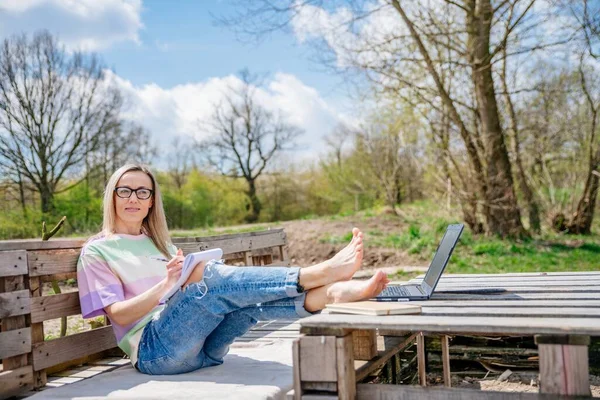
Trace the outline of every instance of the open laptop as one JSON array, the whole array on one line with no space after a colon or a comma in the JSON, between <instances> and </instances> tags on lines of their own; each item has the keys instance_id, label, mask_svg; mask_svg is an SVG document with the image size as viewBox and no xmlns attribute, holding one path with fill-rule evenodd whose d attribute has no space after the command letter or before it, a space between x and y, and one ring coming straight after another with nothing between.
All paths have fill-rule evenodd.
<instances>
[{"instance_id":1,"label":"open laptop","mask_svg":"<svg viewBox=\"0 0 600 400\"><path fill-rule=\"evenodd\" d=\"M435 288L444 270L464 228L464 224L453 224L448 226L444 235L438 247L424 279L421 284L391 285L382 291L375 299L378 301L396 301L425 300L429 299Z\"/></svg>"}]
</instances>

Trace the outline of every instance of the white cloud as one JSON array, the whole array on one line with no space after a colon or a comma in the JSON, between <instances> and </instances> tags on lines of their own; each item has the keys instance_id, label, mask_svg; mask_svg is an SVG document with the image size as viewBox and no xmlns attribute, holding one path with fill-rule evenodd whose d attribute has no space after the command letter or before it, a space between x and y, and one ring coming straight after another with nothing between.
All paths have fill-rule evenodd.
<instances>
[{"instance_id":1,"label":"white cloud","mask_svg":"<svg viewBox=\"0 0 600 400\"><path fill-rule=\"evenodd\" d=\"M125 118L140 124L150 131L159 148L169 150L173 136L190 136L200 140L207 137L207 133L200 130L199 121L209 119L215 106L223 97L229 87L235 87L241 84L240 78L232 75L212 78L203 81L178 85L171 88L163 88L155 84L138 86L108 71L109 76L114 80L125 96L127 107L124 114ZM315 89L306 85L293 75L278 72L264 87L257 90L257 101L271 111L281 111L288 122L302 128L305 132L297 141L298 149L294 154L294 159L316 159L324 147L323 139L338 123L356 124L357 120L337 110L335 106L325 101Z\"/></svg>"},{"instance_id":2,"label":"white cloud","mask_svg":"<svg viewBox=\"0 0 600 400\"><path fill-rule=\"evenodd\" d=\"M0 0L0 37L4 38L14 34L31 33L42 29L46 29L59 36L60 40L71 50L83 50L94 51L108 48L114 43L126 41L140 42L138 34L143 27L140 15L142 7L142 0Z\"/></svg>"}]
</instances>

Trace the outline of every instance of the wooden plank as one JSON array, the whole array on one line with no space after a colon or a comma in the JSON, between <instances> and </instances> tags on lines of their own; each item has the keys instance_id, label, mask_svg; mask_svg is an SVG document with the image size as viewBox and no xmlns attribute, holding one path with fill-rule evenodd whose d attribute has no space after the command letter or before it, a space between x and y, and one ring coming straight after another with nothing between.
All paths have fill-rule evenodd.
<instances>
[{"instance_id":1,"label":"wooden plank","mask_svg":"<svg viewBox=\"0 0 600 400\"><path fill-rule=\"evenodd\" d=\"M222 249L225 254L248 251L264 248L280 246L285 244L285 234L282 229L275 229L261 232L251 232L239 234L214 236L210 237L195 238L195 241L185 240L187 241L174 240L177 246L183 249L184 252L199 251L217 247Z\"/></svg>"},{"instance_id":2,"label":"wooden plank","mask_svg":"<svg viewBox=\"0 0 600 400\"><path fill-rule=\"evenodd\" d=\"M299 345L300 337L299 339L294 340L292 345L293 365L293 380L294 400L301 400L302 394L301 386L300 369L300 343Z\"/></svg>"},{"instance_id":3,"label":"wooden plank","mask_svg":"<svg viewBox=\"0 0 600 400\"><path fill-rule=\"evenodd\" d=\"M116 340L111 326L108 326L93 330L79 333L56 339L43 342L35 346L33 350L33 362L34 370L37 371L77 358L82 357L110 349L117 346Z\"/></svg>"},{"instance_id":4,"label":"wooden plank","mask_svg":"<svg viewBox=\"0 0 600 400\"><path fill-rule=\"evenodd\" d=\"M354 360L370 360L378 354L377 349L377 334L375 330L357 330L352 332L353 338Z\"/></svg>"},{"instance_id":5,"label":"wooden plank","mask_svg":"<svg viewBox=\"0 0 600 400\"><path fill-rule=\"evenodd\" d=\"M558 397L554 395L520 392L499 392L470 389L447 388L441 387L423 387L407 385L371 384L357 384L357 400L412 400L417 399L440 400L558 400Z\"/></svg>"},{"instance_id":6,"label":"wooden plank","mask_svg":"<svg viewBox=\"0 0 600 400\"><path fill-rule=\"evenodd\" d=\"M460 294L436 293L434 292L432 296L432 300L513 300L558 300L562 299L575 300L600 300L600 293L573 292L552 292L544 293L540 292L532 293L527 292L515 293L493 294L488 295Z\"/></svg>"},{"instance_id":7,"label":"wooden plank","mask_svg":"<svg viewBox=\"0 0 600 400\"><path fill-rule=\"evenodd\" d=\"M514 287L538 287L542 286L559 287L599 286L600 286L600 280L595 279L567 281L563 280L551 281L542 280L530 281L526 280L504 281L456 281L450 282L441 280L435 290L442 290L440 288L461 290L467 288L489 288L489 287L510 289ZM421 283L415 280L414 284L419 284Z\"/></svg>"},{"instance_id":8,"label":"wooden plank","mask_svg":"<svg viewBox=\"0 0 600 400\"><path fill-rule=\"evenodd\" d=\"M542 286L520 286L508 287L506 288L509 293L518 294L522 292L529 293L534 293L538 292L545 293L556 293L560 292L567 293L575 293L579 292L600 294L600 285L578 286L545 286L542 284L538 284ZM438 285L435 290L437 293L447 291L443 294L449 294L453 290L459 290L467 288L468 286L463 287ZM499 286L492 286L495 287L502 288Z\"/></svg>"},{"instance_id":9,"label":"wooden plank","mask_svg":"<svg viewBox=\"0 0 600 400\"><path fill-rule=\"evenodd\" d=\"M279 246L279 250L280 262L281 265L288 266L290 265L290 262L287 249L285 244Z\"/></svg>"},{"instance_id":10,"label":"wooden plank","mask_svg":"<svg viewBox=\"0 0 600 400\"><path fill-rule=\"evenodd\" d=\"M2 365L4 370L13 370L28 365L28 354L31 350L31 336L28 328L26 336L21 337L3 336L10 339L4 341L5 349L10 349L12 345L17 349L23 344L28 351L20 351L13 356L2 355L2 351L0 351L0 359L2 359ZM22 315L13 317L3 318L0 331L9 335L17 335L14 331L21 331L26 328L27 324L28 315ZM23 275L17 276L8 276L0 279L0 292L11 292L20 291L26 289ZM27 256L22 256L26 259L19 261L27 261ZM0 346L3 344L0 339ZM16 342L11 344L11 340ZM24 344L22 340L25 340Z\"/></svg>"},{"instance_id":11,"label":"wooden plank","mask_svg":"<svg viewBox=\"0 0 600 400\"><path fill-rule=\"evenodd\" d=\"M45 339L43 322L31 321L32 348L39 343L43 343ZM41 297L42 293L42 287L41 278L37 277L29 277L29 286L31 301L33 302ZM33 382L34 388L41 388L47 384L47 373L45 369L33 372ZM28 358L28 363L33 366L33 354L31 353Z\"/></svg>"},{"instance_id":12,"label":"wooden plank","mask_svg":"<svg viewBox=\"0 0 600 400\"><path fill-rule=\"evenodd\" d=\"M16 316L22 315L30 313L30 305L29 290L19 290L17 291L4 293L0 293L0 319Z\"/></svg>"},{"instance_id":13,"label":"wooden plank","mask_svg":"<svg viewBox=\"0 0 600 400\"><path fill-rule=\"evenodd\" d=\"M451 387L451 371L450 366L449 343L449 337L446 335L441 335L441 349L442 357L443 371L444 387Z\"/></svg>"},{"instance_id":14,"label":"wooden plank","mask_svg":"<svg viewBox=\"0 0 600 400\"><path fill-rule=\"evenodd\" d=\"M300 338L300 367L301 381L324 382L337 382L336 361L336 336L305 336Z\"/></svg>"},{"instance_id":15,"label":"wooden plank","mask_svg":"<svg viewBox=\"0 0 600 400\"><path fill-rule=\"evenodd\" d=\"M568 307L544 308L510 307L429 307L426 305L422 305L421 315L431 315L448 316L452 315L461 316L494 316L507 317L511 316L520 317L530 317L539 318L543 317L566 318L596 318L600 317L600 308L572 308Z\"/></svg>"},{"instance_id":16,"label":"wooden plank","mask_svg":"<svg viewBox=\"0 0 600 400\"><path fill-rule=\"evenodd\" d=\"M487 279L497 277L520 277L543 276L569 276L592 275L600 275L600 271L568 271L566 272L538 272L516 273L509 273L487 274L445 274L441 277L444 279L447 278L464 278L462 277ZM425 274L415 277L418 278L424 278Z\"/></svg>"},{"instance_id":17,"label":"wooden plank","mask_svg":"<svg viewBox=\"0 0 600 400\"><path fill-rule=\"evenodd\" d=\"M15 251L0 251L0 277L24 275L28 274L27 267L27 252L23 250L19 250Z\"/></svg>"},{"instance_id":18,"label":"wooden plank","mask_svg":"<svg viewBox=\"0 0 600 400\"><path fill-rule=\"evenodd\" d=\"M346 336L336 338L336 354L337 384L338 393L337 393L339 400L354 400L356 397L356 378L354 366L353 349L353 335L350 334Z\"/></svg>"},{"instance_id":19,"label":"wooden plank","mask_svg":"<svg viewBox=\"0 0 600 400\"><path fill-rule=\"evenodd\" d=\"M355 361L356 382L360 381L368 376L373 372L382 367L391 358L396 354L411 345L415 340L416 334L411 334L409 337L385 337L385 350L379 352L376 357L367 362L359 361Z\"/></svg>"},{"instance_id":20,"label":"wooden plank","mask_svg":"<svg viewBox=\"0 0 600 400\"><path fill-rule=\"evenodd\" d=\"M5 370L12 369L16 369L25 365L15 366L16 367L10 366L5 362L7 358L21 355L25 355L32 350L31 341L31 333L30 328L22 328L20 329L8 330L0 333L0 357L3 361L3 366ZM25 361L28 359L25 357ZM3 324L4 326L4 319Z\"/></svg>"},{"instance_id":21,"label":"wooden plank","mask_svg":"<svg viewBox=\"0 0 600 400\"><path fill-rule=\"evenodd\" d=\"M32 384L33 378L33 368L29 365L12 370L0 372L0 398L4 399L18 394L20 392L34 388Z\"/></svg>"},{"instance_id":22,"label":"wooden plank","mask_svg":"<svg viewBox=\"0 0 600 400\"><path fill-rule=\"evenodd\" d=\"M427 382L426 359L426 352L424 334L421 332L419 332L416 337L417 341L417 356L418 366L419 384L424 387L427 386Z\"/></svg>"},{"instance_id":23,"label":"wooden plank","mask_svg":"<svg viewBox=\"0 0 600 400\"><path fill-rule=\"evenodd\" d=\"M350 327L357 329L389 329L401 331L424 331L432 333L471 333L492 334L496 333L522 335L549 334L574 334L596 336L600 336L600 318L545 318L495 317L468 317L460 316L456 317L442 316L411 315L389 316L382 317L361 315L331 314L320 314L300 319L301 333L308 331L318 331L318 329L343 329Z\"/></svg>"},{"instance_id":24,"label":"wooden plank","mask_svg":"<svg viewBox=\"0 0 600 400\"><path fill-rule=\"evenodd\" d=\"M587 308L600 307L600 300L535 300L523 299L521 300L470 300L466 302L462 302L459 304L470 307L506 307L529 308L542 308L555 307L578 308ZM429 300L427 301L419 301L411 302L410 304L420 305L423 307L457 307L457 301L449 300Z\"/></svg>"},{"instance_id":25,"label":"wooden plank","mask_svg":"<svg viewBox=\"0 0 600 400\"><path fill-rule=\"evenodd\" d=\"M69 292L60 294L31 298L31 322L36 323L65 316L81 314L81 311L78 292Z\"/></svg>"},{"instance_id":26,"label":"wooden plank","mask_svg":"<svg viewBox=\"0 0 600 400\"><path fill-rule=\"evenodd\" d=\"M17 240L0 241L0 251L19 250L30 250L53 249L76 248L81 248L87 239L81 238L76 238L74 239L54 239L51 241L43 241L39 239Z\"/></svg>"},{"instance_id":27,"label":"wooden plank","mask_svg":"<svg viewBox=\"0 0 600 400\"><path fill-rule=\"evenodd\" d=\"M60 274L74 272L77 270L77 263L80 253L80 249L60 249L56 250L50 250L30 251L28 255L29 273L30 277L34 277L43 275Z\"/></svg>"},{"instance_id":28,"label":"wooden plank","mask_svg":"<svg viewBox=\"0 0 600 400\"><path fill-rule=\"evenodd\" d=\"M540 374L540 393L574 396L590 396L589 372L588 359L588 346L541 344L538 345L539 354Z\"/></svg>"},{"instance_id":29,"label":"wooden plank","mask_svg":"<svg viewBox=\"0 0 600 400\"><path fill-rule=\"evenodd\" d=\"M245 251L244 253L245 265L248 266L253 266L253 262L252 253L251 251Z\"/></svg>"},{"instance_id":30,"label":"wooden plank","mask_svg":"<svg viewBox=\"0 0 600 400\"><path fill-rule=\"evenodd\" d=\"M579 275L559 276L549 275L527 276L518 276L498 275L481 277L475 276L454 277L444 276L440 277L440 283L459 283L463 282L482 283L490 283L504 282L508 283L517 282L548 282L573 281L600 280L600 274L581 274ZM414 278L408 281L411 283L420 283L424 278Z\"/></svg>"}]
</instances>

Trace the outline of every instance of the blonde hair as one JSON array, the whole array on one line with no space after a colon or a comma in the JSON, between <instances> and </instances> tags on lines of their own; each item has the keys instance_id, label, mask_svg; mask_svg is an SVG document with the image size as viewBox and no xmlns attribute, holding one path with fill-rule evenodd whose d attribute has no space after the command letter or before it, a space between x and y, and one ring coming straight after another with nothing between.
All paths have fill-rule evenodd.
<instances>
[{"instance_id":1,"label":"blonde hair","mask_svg":"<svg viewBox=\"0 0 600 400\"><path fill-rule=\"evenodd\" d=\"M116 216L114 192L119 181L125 173L133 171L140 171L146 173L152 181L153 197L153 203L142 223L142 232L148 236L153 242L159 251L168 258L172 257L168 250L168 245L172 243L168 232L168 228L164 211L160 189L158 183L149 168L145 166L136 164L126 164L114 172L109 179L104 192L103 209L103 225L102 230L105 235L115 234Z\"/></svg>"}]
</instances>

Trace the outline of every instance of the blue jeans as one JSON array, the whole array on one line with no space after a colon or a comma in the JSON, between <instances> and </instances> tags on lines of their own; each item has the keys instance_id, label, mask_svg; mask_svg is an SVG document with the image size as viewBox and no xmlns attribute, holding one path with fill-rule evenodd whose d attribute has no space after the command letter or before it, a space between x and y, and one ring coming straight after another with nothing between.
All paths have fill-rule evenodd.
<instances>
[{"instance_id":1,"label":"blue jeans","mask_svg":"<svg viewBox=\"0 0 600 400\"><path fill-rule=\"evenodd\" d=\"M300 267L236 267L224 265L221 261L214 260L207 263L202 281L188 285L186 289L178 291L168 302L160 314L145 326L140 342L136 367L141 372L147 374L179 374L210 366L220 365L234 340L245 333L260 320L289 319L312 315L304 309L305 293L300 293L297 286Z\"/></svg>"}]
</instances>

